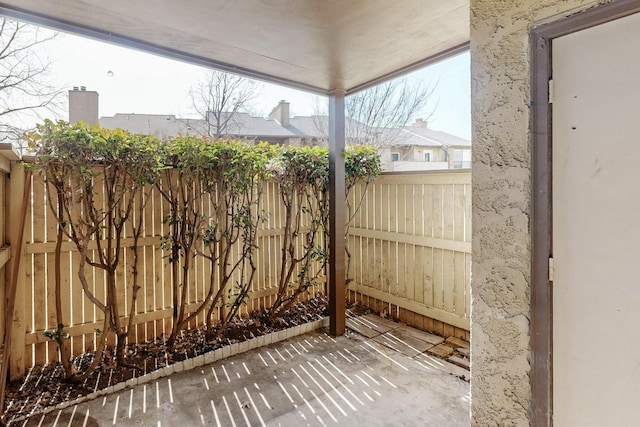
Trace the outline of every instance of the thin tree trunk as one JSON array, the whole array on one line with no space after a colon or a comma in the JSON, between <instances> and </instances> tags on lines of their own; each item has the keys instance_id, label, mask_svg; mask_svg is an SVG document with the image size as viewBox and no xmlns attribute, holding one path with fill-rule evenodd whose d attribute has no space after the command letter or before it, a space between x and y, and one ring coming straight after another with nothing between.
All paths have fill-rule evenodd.
<instances>
[{"instance_id":1,"label":"thin tree trunk","mask_svg":"<svg viewBox=\"0 0 640 427\"><path fill-rule=\"evenodd\" d=\"M56 321L59 330L59 325L64 325L61 290L61 253L63 233L60 224L56 238L55 258L54 271L56 317ZM59 337L58 346L60 354L60 360L65 372L65 380L70 379L73 374L71 363L70 361L71 357L70 342L66 337ZM61 212L62 201L60 196L58 196L58 205Z\"/></svg>"}]
</instances>

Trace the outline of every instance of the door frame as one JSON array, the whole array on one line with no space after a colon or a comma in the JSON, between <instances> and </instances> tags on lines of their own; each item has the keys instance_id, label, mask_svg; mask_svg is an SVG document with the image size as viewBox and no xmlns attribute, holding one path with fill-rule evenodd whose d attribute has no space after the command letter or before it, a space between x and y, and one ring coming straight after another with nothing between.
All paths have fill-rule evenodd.
<instances>
[{"instance_id":1,"label":"door frame","mask_svg":"<svg viewBox=\"0 0 640 427\"><path fill-rule=\"evenodd\" d=\"M531 390L530 426L553 426L553 294L552 283L549 279L549 260L553 255L552 229L553 224L552 209L552 105L549 101L549 83L552 78L552 51L553 39L640 12L640 0L615 0L610 3L598 6L552 22L532 27L530 34L531 70L531 119L530 123L531 149L531 298L530 304Z\"/></svg>"}]
</instances>

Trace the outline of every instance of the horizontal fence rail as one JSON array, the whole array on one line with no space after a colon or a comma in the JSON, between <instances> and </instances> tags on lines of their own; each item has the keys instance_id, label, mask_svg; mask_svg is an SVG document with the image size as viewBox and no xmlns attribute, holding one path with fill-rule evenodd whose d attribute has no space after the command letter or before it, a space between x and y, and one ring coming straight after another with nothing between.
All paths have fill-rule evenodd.
<instances>
[{"instance_id":1,"label":"horizontal fence rail","mask_svg":"<svg viewBox=\"0 0 640 427\"><path fill-rule=\"evenodd\" d=\"M366 187L360 184L350 195L349 203L353 206L361 204L361 208L353 219L349 237L349 251L351 255L349 294L350 299L360 301L380 312L395 316L415 326L445 335L457 335L467 339L470 326L471 213L471 172L432 171L423 173L384 174Z\"/></svg>"},{"instance_id":2,"label":"horizontal fence rail","mask_svg":"<svg viewBox=\"0 0 640 427\"><path fill-rule=\"evenodd\" d=\"M413 323L424 328L468 337L469 323L469 277L471 257L470 172L446 173L425 172L404 174L383 174L365 190L364 186L357 187L349 197L352 207L362 201L361 211L353 218L348 245L351 256L349 298L362 301L383 312L402 317L412 316ZM11 377L18 378L32 365L58 361L57 343L43 336L44 331L56 329L54 277L57 223L47 199L47 190L42 175L34 174L31 183L32 193L29 201L18 282L17 306L14 314ZM172 324L172 274L166 251L162 244L168 229L165 219L168 213L167 203L154 187L145 191L146 204L143 213L143 232L138 242L142 259L139 263L138 292L135 308L135 326L128 336L130 342L149 340L171 331ZM270 306L276 295L283 239L284 209L277 183L268 181L264 188L261 205L265 217L259 224L256 277L243 313ZM102 325L103 315L84 294L77 276L81 256L73 243L66 238L62 245L61 266L62 311L74 354L93 349L97 331ZM122 244L124 257L116 272L121 313L128 313L132 288L132 230L125 228ZM197 306L206 294L211 264L196 256L187 286L188 308ZM7 199L7 212L19 210L22 203L20 189L24 186L15 176L24 172L18 161L14 162L11 181L0 173L1 200ZM105 278L104 272L86 265L90 288L100 298L104 298ZM10 276L3 271L12 251L0 232L0 280L6 283ZM324 275L309 295L325 292ZM89 257L97 257L97 244L94 240L89 247ZM297 246L301 250L306 233L299 233ZM203 314L190 325L196 327L204 322ZM211 209L208 200L202 200L204 210Z\"/></svg>"}]
</instances>

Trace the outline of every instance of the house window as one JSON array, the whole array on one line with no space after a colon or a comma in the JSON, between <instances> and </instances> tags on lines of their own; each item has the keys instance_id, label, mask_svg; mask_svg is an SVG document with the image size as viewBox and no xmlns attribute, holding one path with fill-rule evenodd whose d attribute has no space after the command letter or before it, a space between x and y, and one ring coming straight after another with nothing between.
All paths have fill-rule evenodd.
<instances>
[{"instance_id":1,"label":"house window","mask_svg":"<svg viewBox=\"0 0 640 427\"><path fill-rule=\"evenodd\" d=\"M395 162L400 160L400 156L399 153L393 153L392 151L391 156L391 161L394 162Z\"/></svg>"},{"instance_id":2,"label":"house window","mask_svg":"<svg viewBox=\"0 0 640 427\"><path fill-rule=\"evenodd\" d=\"M465 149L456 149L454 152L454 157L453 168L471 168L471 150Z\"/></svg>"},{"instance_id":3,"label":"house window","mask_svg":"<svg viewBox=\"0 0 640 427\"><path fill-rule=\"evenodd\" d=\"M430 151L425 151L424 154L424 160L425 162L429 162L432 161L432 154L434 154Z\"/></svg>"}]
</instances>

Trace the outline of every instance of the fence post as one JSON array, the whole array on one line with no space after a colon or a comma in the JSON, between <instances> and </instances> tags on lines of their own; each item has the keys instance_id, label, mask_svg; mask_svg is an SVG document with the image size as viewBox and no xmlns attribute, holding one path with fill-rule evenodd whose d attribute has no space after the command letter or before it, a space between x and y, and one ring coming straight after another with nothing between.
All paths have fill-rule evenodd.
<instances>
[{"instance_id":1,"label":"fence post","mask_svg":"<svg viewBox=\"0 0 640 427\"><path fill-rule=\"evenodd\" d=\"M6 236L7 228L6 230L7 213L6 208L7 204L6 200L7 185L8 181L7 176L10 172L10 163L7 161L6 167L0 166L0 250L3 256L8 256L9 259L5 262L0 263L0 348L4 345L5 318L6 314L6 303L5 284L9 281L8 268L8 262L10 258L11 251L8 240ZM3 158L0 153L0 164Z\"/></svg>"},{"instance_id":2,"label":"fence post","mask_svg":"<svg viewBox=\"0 0 640 427\"><path fill-rule=\"evenodd\" d=\"M9 372L11 381L21 378L25 372L26 325L27 327L25 300L26 274L26 246L23 232L24 226L24 217L28 211L24 209L25 199L25 190L27 186L24 167L18 160L11 163L8 204L8 236L11 247L11 259L7 276L8 282L6 283L7 297L11 295L11 285L15 286L15 306L12 313L8 313L7 317L11 316L12 324L10 338L10 348L4 349L10 352ZM10 300L9 306L13 305Z\"/></svg>"}]
</instances>

